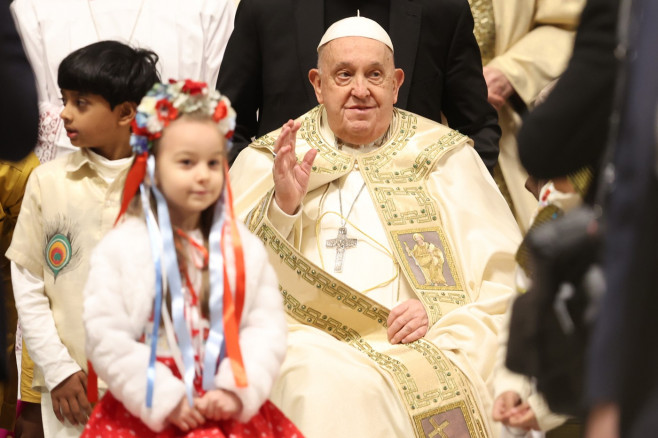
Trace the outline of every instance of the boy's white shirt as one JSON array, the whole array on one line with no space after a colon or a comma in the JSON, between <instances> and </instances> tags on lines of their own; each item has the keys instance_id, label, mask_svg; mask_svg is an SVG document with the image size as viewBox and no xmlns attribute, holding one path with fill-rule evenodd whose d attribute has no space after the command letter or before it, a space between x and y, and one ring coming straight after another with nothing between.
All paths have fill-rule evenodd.
<instances>
[{"instance_id":1,"label":"boy's white shirt","mask_svg":"<svg viewBox=\"0 0 658 438\"><path fill-rule=\"evenodd\" d=\"M40 368L46 380L46 386L49 391L69 376L81 370L80 366L71 357L67 349L62 343L57 332L48 299L44 293L44 283L42 278L38 277L25 268L12 261L11 266L12 283L16 302L20 302L27 310L21 313L21 326L41 327L41 336L49 340L39 351L30 350L31 357L39 357Z\"/></svg>"},{"instance_id":2,"label":"boy's white shirt","mask_svg":"<svg viewBox=\"0 0 658 438\"><path fill-rule=\"evenodd\" d=\"M78 150L74 153L41 165L30 175L24 199L24 207L19 215L13 241L7 253L12 265L12 283L24 340L29 346L31 355L36 365L33 386L43 391L50 391L70 375L86 367L86 359L69 350L56 326L62 326L63 320L57 322L51 306L53 297L48 292L44 274L47 270L44 253L37 254L32 245L43 245L45 220L56 219L70 207L80 211L67 215L62 214L64 222L86 216L94 223L96 228L70 226L70 232L78 234L78 260L72 260L72 264L81 263L80 272L67 272L62 270L51 288L60 292L56 299L63 306L63 301L72 299L61 294L63 286L74 287L79 277L85 274L79 287L80 301L86 276L84 252L92 248L106 230L110 228L117 213L123 184L121 173L126 174L132 159L108 160L90 150ZM84 331L81 323L79 332L72 332L70 326L63 330L69 342L74 342L73 337L81 337L84 344ZM83 175L82 180L69 181L69 174ZM71 319L60 312L60 318ZM70 202L71 196L77 197L75 201ZM57 190L51 191L52 186L57 186ZM34 228L37 224L41 225L39 229Z\"/></svg>"}]
</instances>

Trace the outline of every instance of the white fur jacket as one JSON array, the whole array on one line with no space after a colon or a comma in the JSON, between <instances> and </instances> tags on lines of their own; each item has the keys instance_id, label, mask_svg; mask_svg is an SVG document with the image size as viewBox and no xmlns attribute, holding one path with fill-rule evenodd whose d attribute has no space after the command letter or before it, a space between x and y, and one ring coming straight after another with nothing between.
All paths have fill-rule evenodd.
<instances>
[{"instance_id":1,"label":"white fur jacket","mask_svg":"<svg viewBox=\"0 0 658 438\"><path fill-rule=\"evenodd\" d=\"M89 277L85 288L84 317L86 332L86 352L100 378L107 383L109 390L134 415L155 431L160 431L167 425L166 418L185 394L183 382L174 376L165 365L156 362L156 374L152 409L146 407L146 378L150 347L137 341L142 334L151 314L154 300L154 270L147 228L143 220L131 217L109 232L95 249L91 259ZM241 349L248 380L247 388L236 388L229 360L223 360L215 377L215 387L232 391L242 400L243 408L238 420L246 422L255 414L268 397L285 355L287 330L281 297L276 276L261 242L239 223L246 264L246 296L239 332Z\"/></svg>"}]
</instances>

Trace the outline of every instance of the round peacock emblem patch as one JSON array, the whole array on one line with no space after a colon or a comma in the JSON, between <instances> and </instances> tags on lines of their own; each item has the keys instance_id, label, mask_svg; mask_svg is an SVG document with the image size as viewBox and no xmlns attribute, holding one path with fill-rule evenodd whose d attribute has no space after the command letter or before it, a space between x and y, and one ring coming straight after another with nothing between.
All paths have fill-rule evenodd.
<instances>
[{"instance_id":1,"label":"round peacock emblem patch","mask_svg":"<svg viewBox=\"0 0 658 438\"><path fill-rule=\"evenodd\" d=\"M46 260L49 267L52 271L55 277L57 277L58 273L70 262L72 253L71 244L67 236L60 234L54 234L48 242L46 249Z\"/></svg>"}]
</instances>

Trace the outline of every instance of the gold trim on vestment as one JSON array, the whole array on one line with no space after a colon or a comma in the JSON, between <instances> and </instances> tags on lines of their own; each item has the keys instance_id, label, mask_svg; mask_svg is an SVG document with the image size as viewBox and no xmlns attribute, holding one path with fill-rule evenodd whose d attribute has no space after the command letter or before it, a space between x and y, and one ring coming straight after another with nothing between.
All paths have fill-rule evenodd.
<instances>
[{"instance_id":1,"label":"gold trim on vestment","mask_svg":"<svg viewBox=\"0 0 658 438\"><path fill-rule=\"evenodd\" d=\"M481 53L482 64L485 65L495 57L495 46L496 34L494 10L492 0L469 0L469 3L473 17L474 23L474 34Z\"/></svg>"},{"instance_id":2,"label":"gold trim on vestment","mask_svg":"<svg viewBox=\"0 0 658 438\"><path fill-rule=\"evenodd\" d=\"M477 402L463 373L431 343L423 339L407 344L392 345L387 341L386 325L389 309L346 285L306 259L289 244L268 221L267 216L255 210L249 219L262 218L253 231L264 243L272 264L277 272L287 314L298 322L316 328L353 347L375 362L397 389L405 406L418 438L431 437L422 428L423 420L451 410L456 405L467 407L463 411L463 422L469 437L487 437L485 424L479 412ZM266 211L269 206L268 202L260 204L258 210L262 209Z\"/></svg>"},{"instance_id":3,"label":"gold trim on vestment","mask_svg":"<svg viewBox=\"0 0 658 438\"><path fill-rule=\"evenodd\" d=\"M300 323L316 328L353 347L370 358L397 389L418 438L435 436L427 425L442 419L441 428L453 427L471 437L488 437L486 425L468 379L434 344L423 339L412 343L391 345L387 337L387 321L389 309L350 287L307 259L270 224L267 213L274 194L271 190L246 217L246 224L264 243L272 264L277 272L287 314ZM408 143L421 123L434 123L419 119L413 114L397 110L391 136L383 146L367 154L352 156L338 151L321 135L319 122L323 107L319 106L307 114L297 135L319 151L313 166L309 191L350 172L357 163L373 200L383 198L380 216L384 220L392 248L410 284L428 309L431 324L448 311L467 302L449 242L440 225L440 217L425 187L425 180L438 160L449 150L466 141L466 137L452 130L441 136L428 146L416 151L416 144ZM432 242L442 248L452 284L440 286L419 284L408 279L415 274L400 243L400 236L415 233L435 233L439 237ZM257 146L271 148L273 144L270 137L260 138ZM303 155L308 148L299 147L298 156ZM407 166L401 166L403 160L410 160ZM456 423L444 418L459 418Z\"/></svg>"}]
</instances>

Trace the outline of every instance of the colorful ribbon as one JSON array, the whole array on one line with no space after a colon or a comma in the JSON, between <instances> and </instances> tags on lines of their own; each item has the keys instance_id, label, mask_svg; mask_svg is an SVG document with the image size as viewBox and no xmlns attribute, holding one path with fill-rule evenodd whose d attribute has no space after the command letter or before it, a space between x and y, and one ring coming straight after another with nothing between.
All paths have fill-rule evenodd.
<instances>
[{"instance_id":1,"label":"colorful ribbon","mask_svg":"<svg viewBox=\"0 0 658 438\"><path fill-rule=\"evenodd\" d=\"M214 266L225 266L225 261L220 246L222 239L222 231L224 227L224 213L223 202L226 198L224 190L220 199L216 204L213 216L213 221L210 232L209 239L210 253L209 257L210 287L209 307L210 315L210 331L205 345L202 387L207 391L214 388L214 379L218 365L225 350L224 323L223 317L224 311L222 296L229 290L224 287L226 279L224 269L210 269Z\"/></svg>"},{"instance_id":2,"label":"colorful ribbon","mask_svg":"<svg viewBox=\"0 0 658 438\"><path fill-rule=\"evenodd\" d=\"M227 205L228 215L227 221L231 235L230 241L234 253L235 275L235 302L230 292L224 294L224 312L227 354L229 359L237 387L246 387L248 383L239 343L239 329L245 297L245 276L244 253L235 216L233 209L232 194L228 178L226 182ZM230 285L227 279L226 264L223 268L225 280L225 290L230 291ZM228 251L226 244L227 238L221 239L224 245L223 251ZM225 167L225 174L228 175L228 169ZM225 238L226 228L225 226L223 232Z\"/></svg>"},{"instance_id":3,"label":"colorful ribbon","mask_svg":"<svg viewBox=\"0 0 658 438\"><path fill-rule=\"evenodd\" d=\"M171 311L174 328L183 360L184 370L182 370L183 380L190 405L193 406L194 356L194 352L189 331L186 324L184 305L184 296L181 283L180 272L173 237L173 232L169 215L168 206L165 198L155 185L151 185L151 190L155 197L163 249L162 259L168 282L171 299ZM147 161L149 175L154 182L155 159L152 154Z\"/></svg>"},{"instance_id":4,"label":"colorful ribbon","mask_svg":"<svg viewBox=\"0 0 658 438\"><path fill-rule=\"evenodd\" d=\"M137 155L127 175L122 196L122 200L120 210L115 221L114 225L116 225L121 217L127 209L131 201L137 192L138 189L143 186L143 182L146 171L146 167L148 152L144 152L144 153Z\"/></svg>"},{"instance_id":5,"label":"colorful ribbon","mask_svg":"<svg viewBox=\"0 0 658 438\"><path fill-rule=\"evenodd\" d=\"M218 366L224 355L228 357L237 387L246 387L248 383L239 343L239 325L244 304L245 286L244 253L232 205L232 193L227 179L224 191L216 204L209 239L210 252L209 256L210 286L209 306L210 314L210 330L205 345L202 385L205 390L214 389L214 379ZM149 191L142 183L142 204L147 222L156 271L156 292L154 308L154 324L151 342L151 349L147 374L147 407L152 407L155 378L155 365L163 295L162 284L162 264L167 276L171 298L171 307L174 329L183 360L184 370L181 370L189 403L193 405L194 383L194 351L185 318L185 302L167 202L161 192L154 186L149 187L155 197L160 226L159 230L150 210ZM226 253L233 247L233 261L235 265L235 292L232 293L227 271ZM154 182L155 159L150 155L146 165L150 180ZM162 250L157 246L162 241Z\"/></svg>"},{"instance_id":6,"label":"colorful ribbon","mask_svg":"<svg viewBox=\"0 0 658 438\"><path fill-rule=\"evenodd\" d=\"M145 217L151 245L151 250L153 258L155 271L155 295L153 325L151 337L149 364L147 370L147 385L146 404L147 408L151 408L154 390L155 378L156 373L155 368L155 364L157 356L157 348L161 315L163 291L162 282L162 277L161 248L157 247L160 241L158 228L155 219L152 214L149 200L150 196L148 191L144 184L140 185L142 207L143 207Z\"/></svg>"}]
</instances>

